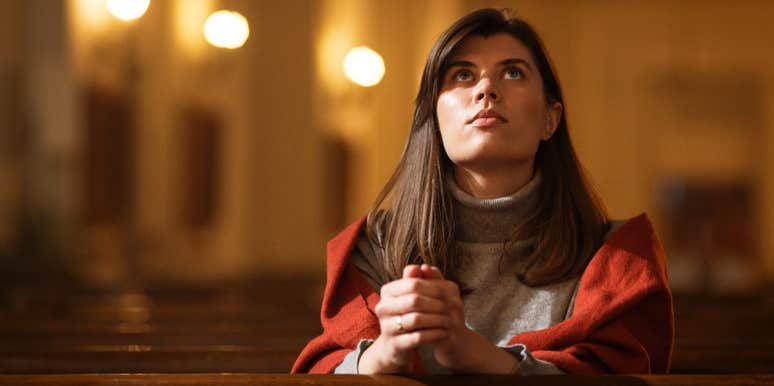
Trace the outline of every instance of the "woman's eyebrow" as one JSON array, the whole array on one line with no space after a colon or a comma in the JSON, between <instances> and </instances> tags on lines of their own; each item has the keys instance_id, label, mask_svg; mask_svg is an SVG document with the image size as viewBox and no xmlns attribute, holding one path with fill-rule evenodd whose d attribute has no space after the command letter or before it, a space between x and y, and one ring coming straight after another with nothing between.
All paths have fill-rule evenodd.
<instances>
[{"instance_id":1,"label":"woman's eyebrow","mask_svg":"<svg viewBox=\"0 0 774 386\"><path fill-rule=\"evenodd\" d=\"M518 64L522 64L527 67L528 70L533 71L532 65L527 61L523 59L517 58L509 58L500 62L500 65L504 67Z\"/></svg>"},{"instance_id":2,"label":"woman's eyebrow","mask_svg":"<svg viewBox=\"0 0 774 386\"><path fill-rule=\"evenodd\" d=\"M475 67L474 63L464 60L455 60L451 62L450 63L448 67L450 68L455 67Z\"/></svg>"},{"instance_id":3,"label":"woman's eyebrow","mask_svg":"<svg viewBox=\"0 0 774 386\"><path fill-rule=\"evenodd\" d=\"M502 67L520 64L524 65L528 70L533 71L532 65L527 61L523 59L519 58L509 58L501 61L497 64ZM467 68L476 66L473 62L465 60L454 60L449 64L449 68L456 67L462 67Z\"/></svg>"}]
</instances>

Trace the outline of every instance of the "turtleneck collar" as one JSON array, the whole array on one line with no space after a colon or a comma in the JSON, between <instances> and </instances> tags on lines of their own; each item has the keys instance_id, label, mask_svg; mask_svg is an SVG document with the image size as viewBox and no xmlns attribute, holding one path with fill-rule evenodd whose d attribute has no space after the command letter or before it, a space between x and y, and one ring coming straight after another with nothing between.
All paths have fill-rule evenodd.
<instances>
[{"instance_id":1,"label":"turtleneck collar","mask_svg":"<svg viewBox=\"0 0 774 386\"><path fill-rule=\"evenodd\" d=\"M446 186L454 200L455 228L455 237L457 241L478 243L503 242L509 238L515 224L520 221L530 207L534 206L537 202L541 180L541 175L537 171L531 180L517 191L504 197L488 198L477 198L462 190L457 184L453 173L449 173L445 181Z\"/></svg>"}]
</instances>

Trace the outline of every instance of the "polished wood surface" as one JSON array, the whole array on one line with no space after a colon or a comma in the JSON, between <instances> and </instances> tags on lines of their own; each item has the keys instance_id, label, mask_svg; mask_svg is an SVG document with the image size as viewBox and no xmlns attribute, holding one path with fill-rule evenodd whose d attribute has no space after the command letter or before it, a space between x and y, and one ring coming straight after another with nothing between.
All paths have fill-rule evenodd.
<instances>
[{"instance_id":1,"label":"polished wood surface","mask_svg":"<svg viewBox=\"0 0 774 386\"><path fill-rule=\"evenodd\" d=\"M249 385L336 385L340 386L369 385L417 386L422 385L475 386L523 385L560 386L568 385L633 386L645 385L668 386L700 386L774 385L774 375L681 375L659 376L462 376L430 376L418 377L384 376L330 375L241 374L74 374L72 375L0 375L0 385L57 385L61 386L78 385Z\"/></svg>"},{"instance_id":2,"label":"polished wood surface","mask_svg":"<svg viewBox=\"0 0 774 386\"><path fill-rule=\"evenodd\" d=\"M287 373L296 357L306 343L321 331L319 323L320 284L318 280L259 278L253 282L222 285L205 288L181 287L121 290L14 286L0 289L0 374L105 373L197 373L222 372Z\"/></svg>"},{"instance_id":3,"label":"polished wood surface","mask_svg":"<svg viewBox=\"0 0 774 386\"><path fill-rule=\"evenodd\" d=\"M717 374L744 373L774 373L774 297L769 290L767 293L728 296L692 294L678 294L674 295L676 325L674 350L671 369L671 373L713 373Z\"/></svg>"},{"instance_id":4,"label":"polished wood surface","mask_svg":"<svg viewBox=\"0 0 774 386\"><path fill-rule=\"evenodd\" d=\"M258 278L250 282L201 288L180 287L109 290L51 285L47 286L17 285L0 286L0 374L167 373L287 373L296 357L306 343L320 332L319 311L323 283L317 278ZM676 341L671 370L672 374L737 374L774 373L774 301L769 296L719 297L676 295Z\"/></svg>"}]
</instances>

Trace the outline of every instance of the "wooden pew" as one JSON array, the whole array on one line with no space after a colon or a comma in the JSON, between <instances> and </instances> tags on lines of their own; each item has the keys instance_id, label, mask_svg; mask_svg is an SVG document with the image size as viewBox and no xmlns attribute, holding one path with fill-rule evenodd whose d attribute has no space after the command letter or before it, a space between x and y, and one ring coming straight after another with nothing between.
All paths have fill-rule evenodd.
<instances>
[{"instance_id":1,"label":"wooden pew","mask_svg":"<svg viewBox=\"0 0 774 386\"><path fill-rule=\"evenodd\" d=\"M660 376L486 376L434 376L414 377L392 376L314 375L243 374L79 374L77 375L34 375L30 376L10 375L0 375L0 385L28 386L39 385L67 386L74 385L173 385L192 386L217 385L280 385L297 386L333 385L337 386L374 385L416 386L423 385L466 386L507 386L517 385L528 386L532 385L549 386L639 386L643 385L666 386L703 386L774 385L774 375L682 375Z\"/></svg>"},{"instance_id":2,"label":"wooden pew","mask_svg":"<svg viewBox=\"0 0 774 386\"><path fill-rule=\"evenodd\" d=\"M318 315L319 299L305 299L306 293L290 293L289 299L278 297L264 291L262 296L248 296L253 291L151 291L145 294L129 293L108 293L88 291L31 291L6 293L0 302L0 373L49 374L53 373L160 372L170 373L201 372L268 372L287 373L304 344L320 331Z\"/></svg>"},{"instance_id":3,"label":"wooden pew","mask_svg":"<svg viewBox=\"0 0 774 386\"><path fill-rule=\"evenodd\" d=\"M743 348L701 348L697 349L675 348L671 365L670 374L727 374L750 373L774 373L774 349L770 348L757 349Z\"/></svg>"},{"instance_id":4,"label":"wooden pew","mask_svg":"<svg viewBox=\"0 0 774 386\"><path fill-rule=\"evenodd\" d=\"M7 288L0 292L0 373L82 373L139 372L184 373L221 372L286 373L305 343L319 333L319 303L321 295L321 282L300 280L306 286L290 285L282 279L255 280L253 285L213 290L189 289L153 289L143 292L118 292L76 289L34 288ZM671 372L682 374L709 373L774 373L774 332L771 327L774 316L774 303L767 297L732 298L676 297L676 342Z\"/></svg>"},{"instance_id":5,"label":"wooden pew","mask_svg":"<svg viewBox=\"0 0 774 386\"><path fill-rule=\"evenodd\" d=\"M671 373L774 373L774 297L765 294L728 296L689 294L675 294L676 338Z\"/></svg>"},{"instance_id":6,"label":"wooden pew","mask_svg":"<svg viewBox=\"0 0 774 386\"><path fill-rule=\"evenodd\" d=\"M245 346L185 346L169 347L135 346L78 346L59 349L40 349L16 350L0 352L0 374L56 374L79 373L236 373L252 372L273 373L288 373L300 349L278 349L271 347Z\"/></svg>"},{"instance_id":7,"label":"wooden pew","mask_svg":"<svg viewBox=\"0 0 774 386\"><path fill-rule=\"evenodd\" d=\"M177 346L173 347L135 346L104 346L70 346L58 349L44 349L6 350L0 351L0 374L106 373L116 372L137 373L185 373L232 372L287 373L302 347L286 349L262 346ZM770 350L741 350L733 351L726 349L713 350L707 349L687 350L681 349L674 352L672 374L726 374L749 373L773 373L774 353Z\"/></svg>"}]
</instances>

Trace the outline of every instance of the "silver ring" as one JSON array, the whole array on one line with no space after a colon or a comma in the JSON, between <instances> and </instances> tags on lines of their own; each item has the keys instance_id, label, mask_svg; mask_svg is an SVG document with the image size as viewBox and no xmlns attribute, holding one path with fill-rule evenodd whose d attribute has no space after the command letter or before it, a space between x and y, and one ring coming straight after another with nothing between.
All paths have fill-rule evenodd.
<instances>
[{"instance_id":1,"label":"silver ring","mask_svg":"<svg viewBox=\"0 0 774 386\"><path fill-rule=\"evenodd\" d=\"M398 328L398 332L401 333L402 333L405 331L404 327L402 323L402 315L399 315L398 317L397 315L394 321Z\"/></svg>"}]
</instances>

